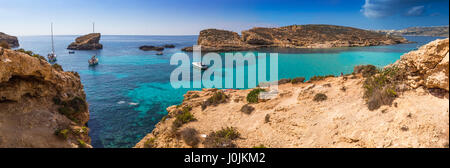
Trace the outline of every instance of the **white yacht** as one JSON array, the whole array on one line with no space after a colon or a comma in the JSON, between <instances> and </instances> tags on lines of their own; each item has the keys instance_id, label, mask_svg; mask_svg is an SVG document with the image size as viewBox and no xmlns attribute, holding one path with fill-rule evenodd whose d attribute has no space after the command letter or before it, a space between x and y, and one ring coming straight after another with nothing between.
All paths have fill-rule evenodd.
<instances>
[{"instance_id":1,"label":"white yacht","mask_svg":"<svg viewBox=\"0 0 450 168\"><path fill-rule=\"evenodd\" d=\"M193 66L202 70L206 70L208 67L208 66L200 62L193 62L192 64Z\"/></svg>"}]
</instances>

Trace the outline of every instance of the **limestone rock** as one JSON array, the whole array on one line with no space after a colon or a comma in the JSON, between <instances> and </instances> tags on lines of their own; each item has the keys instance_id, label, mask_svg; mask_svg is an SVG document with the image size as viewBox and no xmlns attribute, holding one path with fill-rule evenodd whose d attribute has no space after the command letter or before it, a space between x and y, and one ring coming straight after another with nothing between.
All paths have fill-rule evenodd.
<instances>
[{"instance_id":1,"label":"limestone rock","mask_svg":"<svg viewBox=\"0 0 450 168\"><path fill-rule=\"evenodd\" d=\"M13 50L0 48L0 138L0 147L36 147L41 148L54 147L59 148L64 147L90 147L90 138L88 135L89 129L85 126L89 119L88 103L85 100L86 97L78 74L73 72L65 72L43 60Z\"/></svg>"},{"instance_id":2,"label":"limestone rock","mask_svg":"<svg viewBox=\"0 0 450 168\"><path fill-rule=\"evenodd\" d=\"M4 41L9 44L11 48L19 47L19 43L17 37L8 35L2 32L0 32L0 42Z\"/></svg>"},{"instance_id":3,"label":"limestone rock","mask_svg":"<svg viewBox=\"0 0 450 168\"><path fill-rule=\"evenodd\" d=\"M449 56L449 38L445 39L439 39L429 43L429 44L423 46L416 51L412 51L403 55L400 60L395 63L399 68L405 68L408 81L411 87L416 88L423 85L428 88L438 88L442 89L449 90L449 62L448 64Z\"/></svg>"},{"instance_id":4,"label":"limestone rock","mask_svg":"<svg viewBox=\"0 0 450 168\"><path fill-rule=\"evenodd\" d=\"M103 47L103 45L99 43L101 36L101 34L99 33L92 33L82 36L79 37L75 39L75 42L71 43L68 47L67 49L74 50L93 50L102 49Z\"/></svg>"}]
</instances>

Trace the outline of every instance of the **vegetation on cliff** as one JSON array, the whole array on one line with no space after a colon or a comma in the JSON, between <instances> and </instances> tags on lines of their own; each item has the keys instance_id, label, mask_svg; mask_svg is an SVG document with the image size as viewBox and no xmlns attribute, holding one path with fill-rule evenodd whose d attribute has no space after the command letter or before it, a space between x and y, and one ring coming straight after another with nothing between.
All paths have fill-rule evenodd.
<instances>
[{"instance_id":1,"label":"vegetation on cliff","mask_svg":"<svg viewBox=\"0 0 450 168\"><path fill-rule=\"evenodd\" d=\"M0 147L90 147L90 143L89 130L86 126L89 116L88 105L85 99L86 96L78 74L73 72L64 72L61 66L49 64L43 57L23 49L13 50L0 48L0 107L0 133Z\"/></svg>"}]
</instances>

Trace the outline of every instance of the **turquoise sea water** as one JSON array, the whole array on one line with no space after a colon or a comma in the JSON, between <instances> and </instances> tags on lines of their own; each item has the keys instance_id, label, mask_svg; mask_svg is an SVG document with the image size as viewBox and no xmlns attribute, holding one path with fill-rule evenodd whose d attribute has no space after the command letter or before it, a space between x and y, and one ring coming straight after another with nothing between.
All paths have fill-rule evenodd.
<instances>
[{"instance_id":1,"label":"turquoise sea water","mask_svg":"<svg viewBox=\"0 0 450 168\"><path fill-rule=\"evenodd\" d=\"M97 51L78 51L74 54L68 54L66 48L77 36L55 36L55 46L59 64L63 66L64 70L76 71L80 73L90 107L90 120L87 124L91 130L92 146L97 147L132 147L143 137L153 129L155 124L167 113L165 109L169 106L181 103L183 95L188 89L173 89L169 82L170 73L177 67L169 64L171 54L179 52L181 48L195 44L197 36L112 36L104 35L101 40L105 49ZM351 73L355 65L368 64L383 66L394 62L399 59L401 55L437 38L438 37L406 37L418 43L387 46L323 49L303 49L299 50L285 49L263 51L268 53L275 52L279 53L278 59L279 67L279 78L289 78L302 76L308 78L317 75L322 75L346 73ZM25 36L19 37L20 47L44 55L51 51L50 36ZM141 51L137 48L142 45L162 45L165 44L175 44L177 48L164 50L164 55L160 56L151 51ZM99 65L95 67L89 67L87 61L93 54L97 54L99 58ZM224 73L230 72L230 67L226 67Z\"/></svg>"}]
</instances>

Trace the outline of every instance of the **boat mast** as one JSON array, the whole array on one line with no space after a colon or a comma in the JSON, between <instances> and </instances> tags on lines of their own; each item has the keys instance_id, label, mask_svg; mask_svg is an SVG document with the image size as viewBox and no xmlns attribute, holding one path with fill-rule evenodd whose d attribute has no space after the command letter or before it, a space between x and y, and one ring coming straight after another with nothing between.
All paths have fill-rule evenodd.
<instances>
[{"instance_id":1,"label":"boat mast","mask_svg":"<svg viewBox=\"0 0 450 168\"><path fill-rule=\"evenodd\" d=\"M93 22L93 33L95 33L95 22Z\"/></svg>"},{"instance_id":2,"label":"boat mast","mask_svg":"<svg viewBox=\"0 0 450 168\"><path fill-rule=\"evenodd\" d=\"M51 23L51 33L52 47L52 52L53 56L55 52L54 48L54 44L53 33L53 23Z\"/></svg>"}]
</instances>

